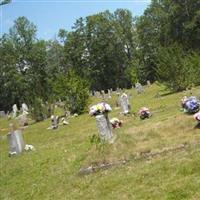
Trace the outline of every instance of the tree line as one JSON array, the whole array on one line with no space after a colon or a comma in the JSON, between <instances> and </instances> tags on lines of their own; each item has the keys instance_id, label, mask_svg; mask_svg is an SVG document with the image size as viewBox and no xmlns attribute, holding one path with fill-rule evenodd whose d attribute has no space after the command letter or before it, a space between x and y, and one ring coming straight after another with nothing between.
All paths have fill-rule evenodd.
<instances>
[{"instance_id":1,"label":"tree line","mask_svg":"<svg viewBox=\"0 0 200 200\"><path fill-rule=\"evenodd\" d=\"M112 13L108 10L97 14L77 19L73 26L71 31L60 29L55 39L46 41L40 40L36 37L37 27L25 17L20 17L14 21L14 26L10 28L9 33L3 35L0 39L0 109L9 110L14 103L20 104L25 102L31 106L33 115L39 120L43 118L45 113L51 113L49 106L59 100L66 102L66 108L73 112L82 113L87 104L88 94L88 90L101 90L121 88L129 88L138 81L145 84L148 79L152 82L158 81L166 85L170 89L174 91L179 91L200 83L199 75L200 75L200 1L192 0L152 0L151 4L147 8L142 16L137 17L133 17L131 11L124 9L118 9Z\"/></svg>"}]
</instances>

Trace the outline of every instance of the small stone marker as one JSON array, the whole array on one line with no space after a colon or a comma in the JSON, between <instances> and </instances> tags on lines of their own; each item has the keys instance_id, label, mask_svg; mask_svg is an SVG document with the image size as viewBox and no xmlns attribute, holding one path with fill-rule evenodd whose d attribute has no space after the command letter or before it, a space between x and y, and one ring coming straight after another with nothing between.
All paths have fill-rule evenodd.
<instances>
[{"instance_id":1,"label":"small stone marker","mask_svg":"<svg viewBox=\"0 0 200 200\"><path fill-rule=\"evenodd\" d=\"M150 87L151 85L150 81L148 79L147 81L147 86Z\"/></svg>"},{"instance_id":2,"label":"small stone marker","mask_svg":"<svg viewBox=\"0 0 200 200\"><path fill-rule=\"evenodd\" d=\"M139 83L138 82L135 84L135 88L138 94L140 94L144 92L143 86Z\"/></svg>"},{"instance_id":3,"label":"small stone marker","mask_svg":"<svg viewBox=\"0 0 200 200\"><path fill-rule=\"evenodd\" d=\"M10 131L7 135L7 137L9 148L9 156L17 154L20 154L23 150L25 146L22 134L23 133L19 130L15 130L14 132L13 128L13 124L10 124Z\"/></svg>"},{"instance_id":4,"label":"small stone marker","mask_svg":"<svg viewBox=\"0 0 200 200\"><path fill-rule=\"evenodd\" d=\"M18 109L16 104L14 104L12 108L13 108L13 117L14 119L17 115Z\"/></svg>"},{"instance_id":5,"label":"small stone marker","mask_svg":"<svg viewBox=\"0 0 200 200\"><path fill-rule=\"evenodd\" d=\"M23 127L28 125L28 121L27 114L20 114L22 115L18 116L18 120L20 128L21 127Z\"/></svg>"},{"instance_id":6,"label":"small stone marker","mask_svg":"<svg viewBox=\"0 0 200 200\"><path fill-rule=\"evenodd\" d=\"M101 90L101 94L103 99L105 99L105 91L103 90Z\"/></svg>"},{"instance_id":7,"label":"small stone marker","mask_svg":"<svg viewBox=\"0 0 200 200\"><path fill-rule=\"evenodd\" d=\"M117 95L116 103L116 107L120 107L121 106L121 102L120 93L116 93Z\"/></svg>"},{"instance_id":8,"label":"small stone marker","mask_svg":"<svg viewBox=\"0 0 200 200\"><path fill-rule=\"evenodd\" d=\"M59 122L58 118L59 120L58 116L52 115L51 118L52 125L52 129L57 129L58 127Z\"/></svg>"},{"instance_id":9,"label":"small stone marker","mask_svg":"<svg viewBox=\"0 0 200 200\"><path fill-rule=\"evenodd\" d=\"M108 89L108 98L112 98L111 95L111 90Z\"/></svg>"},{"instance_id":10,"label":"small stone marker","mask_svg":"<svg viewBox=\"0 0 200 200\"><path fill-rule=\"evenodd\" d=\"M98 115L94 118L96 118L96 122L99 133L99 135L101 139L101 140L106 141L110 140L113 136L110 122L107 115L105 114L101 114L99 115Z\"/></svg>"},{"instance_id":11,"label":"small stone marker","mask_svg":"<svg viewBox=\"0 0 200 200\"><path fill-rule=\"evenodd\" d=\"M128 96L124 93L123 93L120 98L121 107L122 109L122 113L126 115L127 114L130 112L129 109L130 105L129 107L129 103Z\"/></svg>"},{"instance_id":12,"label":"small stone marker","mask_svg":"<svg viewBox=\"0 0 200 200\"><path fill-rule=\"evenodd\" d=\"M5 111L0 111L0 118L2 118L6 117Z\"/></svg>"}]
</instances>

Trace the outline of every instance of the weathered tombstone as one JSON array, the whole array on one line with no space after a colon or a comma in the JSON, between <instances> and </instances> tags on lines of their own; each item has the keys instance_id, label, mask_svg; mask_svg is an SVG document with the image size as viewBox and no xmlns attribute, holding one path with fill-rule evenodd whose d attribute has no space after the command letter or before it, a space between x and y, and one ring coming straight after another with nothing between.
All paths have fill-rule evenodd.
<instances>
[{"instance_id":1,"label":"weathered tombstone","mask_svg":"<svg viewBox=\"0 0 200 200\"><path fill-rule=\"evenodd\" d=\"M52 129L57 129L58 127L59 121L59 117L54 115L51 116Z\"/></svg>"},{"instance_id":2,"label":"weathered tombstone","mask_svg":"<svg viewBox=\"0 0 200 200\"><path fill-rule=\"evenodd\" d=\"M103 90L101 90L101 94L103 99L105 99L105 91Z\"/></svg>"},{"instance_id":3,"label":"weathered tombstone","mask_svg":"<svg viewBox=\"0 0 200 200\"><path fill-rule=\"evenodd\" d=\"M28 108L27 104L26 103L22 103L22 113L24 114L28 114L29 109Z\"/></svg>"},{"instance_id":4,"label":"weathered tombstone","mask_svg":"<svg viewBox=\"0 0 200 200\"><path fill-rule=\"evenodd\" d=\"M140 94L144 92L143 86L139 83L138 82L135 84L135 88L138 94Z\"/></svg>"},{"instance_id":5,"label":"weathered tombstone","mask_svg":"<svg viewBox=\"0 0 200 200\"><path fill-rule=\"evenodd\" d=\"M110 140L113 136L110 122L108 118L107 114L100 114L96 116L96 122L99 133L99 135L101 139L101 140L106 141Z\"/></svg>"},{"instance_id":6,"label":"weathered tombstone","mask_svg":"<svg viewBox=\"0 0 200 200\"><path fill-rule=\"evenodd\" d=\"M117 93L116 106L116 107L120 107L121 106L121 102L120 93L117 92L116 95Z\"/></svg>"},{"instance_id":7,"label":"weathered tombstone","mask_svg":"<svg viewBox=\"0 0 200 200\"><path fill-rule=\"evenodd\" d=\"M27 114L23 114L19 116L18 117L18 122L20 127L23 127L28 125L28 121Z\"/></svg>"},{"instance_id":8,"label":"weathered tombstone","mask_svg":"<svg viewBox=\"0 0 200 200\"><path fill-rule=\"evenodd\" d=\"M7 137L9 148L9 156L16 154L20 154L23 150L25 146L22 134L23 133L19 130L15 130L14 132L13 127L13 126L14 125L10 124L10 129L11 129L9 133L8 132Z\"/></svg>"},{"instance_id":9,"label":"weathered tombstone","mask_svg":"<svg viewBox=\"0 0 200 200\"><path fill-rule=\"evenodd\" d=\"M13 117L14 119L17 115L18 109L16 104L14 104L12 108L13 108Z\"/></svg>"},{"instance_id":10,"label":"weathered tombstone","mask_svg":"<svg viewBox=\"0 0 200 200\"><path fill-rule=\"evenodd\" d=\"M122 113L126 115L127 114L130 112L129 109L130 108L129 103L128 96L124 93L123 93L120 98L120 102L122 110Z\"/></svg>"},{"instance_id":11,"label":"weathered tombstone","mask_svg":"<svg viewBox=\"0 0 200 200\"><path fill-rule=\"evenodd\" d=\"M148 79L147 81L147 86L150 87L151 85L150 81Z\"/></svg>"},{"instance_id":12,"label":"weathered tombstone","mask_svg":"<svg viewBox=\"0 0 200 200\"><path fill-rule=\"evenodd\" d=\"M0 118L2 118L6 117L5 111L0 111Z\"/></svg>"},{"instance_id":13,"label":"weathered tombstone","mask_svg":"<svg viewBox=\"0 0 200 200\"><path fill-rule=\"evenodd\" d=\"M108 88L108 98L113 98L111 96L111 92Z\"/></svg>"}]
</instances>

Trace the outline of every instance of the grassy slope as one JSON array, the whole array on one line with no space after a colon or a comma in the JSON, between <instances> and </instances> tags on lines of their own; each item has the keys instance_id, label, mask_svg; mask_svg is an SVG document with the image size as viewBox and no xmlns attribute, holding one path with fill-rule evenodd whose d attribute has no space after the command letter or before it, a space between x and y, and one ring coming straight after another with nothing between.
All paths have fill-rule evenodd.
<instances>
[{"instance_id":1,"label":"grassy slope","mask_svg":"<svg viewBox=\"0 0 200 200\"><path fill-rule=\"evenodd\" d=\"M124 120L124 125L121 129L113 130L117 137L115 143L106 147L104 153L100 153L94 144L90 144L90 137L97 133L95 119L85 114L75 118L71 118L69 126L61 127L57 130L53 131L45 129L51 124L49 120L29 126L24 132L24 139L27 144L31 144L35 146L36 152L26 152L19 156L9 158L7 151L7 144L6 140L0 140L0 199L22 200L25 199L112 199L200 199L200 158L199 154L200 148L196 147L190 147L189 149L175 153L157 157L150 160L131 162L123 166L118 167L81 177L77 175L78 170L83 166L88 166L92 163L97 162L101 162L104 158L108 161L113 161L128 157L136 152L150 150L161 149L165 147L175 146L184 142L200 141L200 130L193 128L196 124L192 117L186 115L181 112L179 106L180 100L183 95L189 95L191 91L183 93L164 95L159 98L154 98L157 92L166 93L161 87L155 85L146 89L145 94L138 95L133 91L127 91L132 94L131 103L133 111L137 111L142 106L148 106L154 113L152 118L147 120L141 121L136 117L126 117L119 115L120 110L115 110L110 114L110 118L114 116ZM0 119L0 136L7 133L6 129L9 122L5 120ZM192 94L200 97L200 88L196 88L192 90ZM115 97L108 101L114 109ZM93 102L98 102L100 99L92 99Z\"/></svg>"}]
</instances>

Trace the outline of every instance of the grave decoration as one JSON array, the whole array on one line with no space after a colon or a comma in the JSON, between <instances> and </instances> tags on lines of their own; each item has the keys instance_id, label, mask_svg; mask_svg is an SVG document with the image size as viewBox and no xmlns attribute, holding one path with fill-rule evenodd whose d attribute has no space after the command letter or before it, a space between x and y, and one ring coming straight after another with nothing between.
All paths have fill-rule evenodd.
<instances>
[{"instance_id":1,"label":"grave decoration","mask_svg":"<svg viewBox=\"0 0 200 200\"><path fill-rule=\"evenodd\" d=\"M184 96L181 100L181 105L183 109L184 112L191 114L193 114L199 111L199 100L194 96L189 96L191 97Z\"/></svg>"},{"instance_id":2,"label":"grave decoration","mask_svg":"<svg viewBox=\"0 0 200 200\"><path fill-rule=\"evenodd\" d=\"M142 120L150 117L151 115L150 110L149 112L149 108L145 107L142 107L139 111L138 113L140 118L141 120L142 118Z\"/></svg>"},{"instance_id":3,"label":"grave decoration","mask_svg":"<svg viewBox=\"0 0 200 200\"><path fill-rule=\"evenodd\" d=\"M194 118L200 125L200 111L195 114L194 113Z\"/></svg>"},{"instance_id":4,"label":"grave decoration","mask_svg":"<svg viewBox=\"0 0 200 200\"><path fill-rule=\"evenodd\" d=\"M122 126L123 122L124 121L117 119L119 118L112 118L110 121L111 124L113 129L118 128L120 128Z\"/></svg>"},{"instance_id":5,"label":"grave decoration","mask_svg":"<svg viewBox=\"0 0 200 200\"><path fill-rule=\"evenodd\" d=\"M96 120L97 127L99 132L100 139L103 141L110 141L113 137L111 126L108 116L108 113L112 110L109 104L103 102L101 103L100 103L91 107L90 108L89 115L94 116L95 116Z\"/></svg>"}]
</instances>

